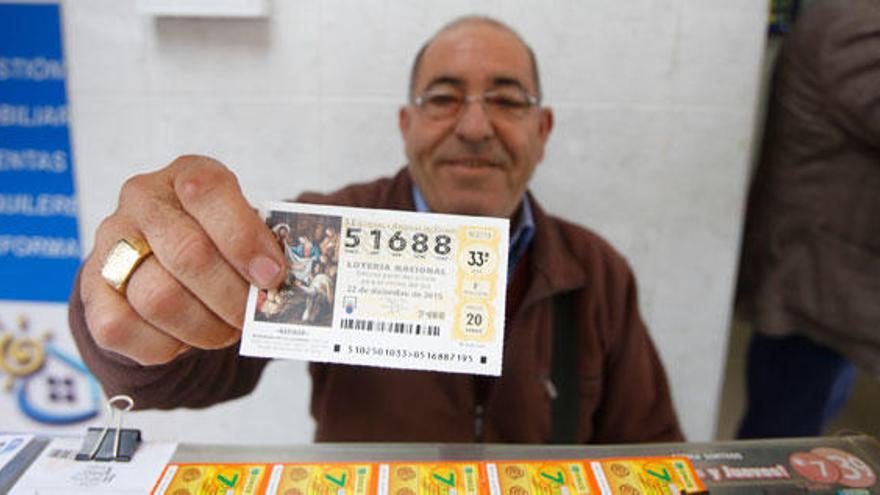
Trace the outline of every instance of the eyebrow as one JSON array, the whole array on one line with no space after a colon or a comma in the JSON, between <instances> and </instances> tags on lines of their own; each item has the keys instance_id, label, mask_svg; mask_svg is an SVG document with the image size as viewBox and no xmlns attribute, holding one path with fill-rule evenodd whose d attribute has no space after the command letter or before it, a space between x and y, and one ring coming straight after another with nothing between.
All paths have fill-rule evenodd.
<instances>
[{"instance_id":1,"label":"eyebrow","mask_svg":"<svg viewBox=\"0 0 880 495\"><path fill-rule=\"evenodd\" d=\"M463 87L466 85L462 79L452 76L442 75L431 80L425 87L423 91L427 91L437 86L442 85L449 85L457 87Z\"/></svg>"},{"instance_id":2,"label":"eyebrow","mask_svg":"<svg viewBox=\"0 0 880 495\"><path fill-rule=\"evenodd\" d=\"M523 90L524 92L529 93L529 92L525 85L519 80L513 77L503 76L499 76L492 79L492 87L496 87L515 86Z\"/></svg>"},{"instance_id":3,"label":"eyebrow","mask_svg":"<svg viewBox=\"0 0 880 495\"><path fill-rule=\"evenodd\" d=\"M439 85L450 85L459 88L463 88L466 86L465 81L458 77L447 75L440 75L431 80L426 86L423 91L427 91ZM521 89L527 93L529 93L529 91L523 83L515 77L507 76L497 76L492 78L491 84L491 88L514 86Z\"/></svg>"}]
</instances>

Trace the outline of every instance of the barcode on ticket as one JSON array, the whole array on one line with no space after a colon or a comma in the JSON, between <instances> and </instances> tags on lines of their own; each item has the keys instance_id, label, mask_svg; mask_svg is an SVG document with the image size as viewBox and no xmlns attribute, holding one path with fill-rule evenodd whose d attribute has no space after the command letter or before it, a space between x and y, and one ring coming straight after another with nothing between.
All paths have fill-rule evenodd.
<instances>
[{"instance_id":1,"label":"barcode on ticket","mask_svg":"<svg viewBox=\"0 0 880 495\"><path fill-rule=\"evenodd\" d=\"M384 332L396 334L413 335L420 335L438 337L440 334L440 327L436 325L425 325L418 323L388 321L345 318L340 321L340 327L344 329L367 331Z\"/></svg>"}]
</instances>

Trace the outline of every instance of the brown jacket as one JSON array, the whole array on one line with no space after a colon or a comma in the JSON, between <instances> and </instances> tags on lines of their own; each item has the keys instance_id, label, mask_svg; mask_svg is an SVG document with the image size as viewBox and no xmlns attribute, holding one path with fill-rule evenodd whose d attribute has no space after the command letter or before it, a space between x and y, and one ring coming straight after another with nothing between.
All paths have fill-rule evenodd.
<instances>
[{"instance_id":1,"label":"brown jacket","mask_svg":"<svg viewBox=\"0 0 880 495\"><path fill-rule=\"evenodd\" d=\"M575 291L574 306L580 331L579 379L581 420L578 437L582 442L599 443L674 441L682 439L662 366L638 312L635 281L624 259L596 235L577 226L546 215L533 200L536 235L508 290L518 302L508 305L502 377L478 378L468 375L312 363L310 370L313 380L311 411L317 422L317 441L530 442L546 442L550 434L550 402L545 379L551 372L552 297L560 292ZM192 352L167 365L151 368L141 367L96 348L84 323L77 289L71 299L71 326L84 359L109 393L132 393L140 407L200 407L248 393L256 383L266 361L239 357L236 346L216 352ZM413 210L410 175L404 169L396 177L345 188L331 195L303 194L298 200L306 202ZM477 402L485 403L482 437L475 436Z\"/></svg>"},{"instance_id":2,"label":"brown jacket","mask_svg":"<svg viewBox=\"0 0 880 495\"><path fill-rule=\"evenodd\" d=\"M743 249L740 294L743 306L756 329L769 334L803 333L842 352L880 376L880 4L875 0L835 0L815 2L805 11L785 41L776 66L762 156L751 189Z\"/></svg>"}]
</instances>

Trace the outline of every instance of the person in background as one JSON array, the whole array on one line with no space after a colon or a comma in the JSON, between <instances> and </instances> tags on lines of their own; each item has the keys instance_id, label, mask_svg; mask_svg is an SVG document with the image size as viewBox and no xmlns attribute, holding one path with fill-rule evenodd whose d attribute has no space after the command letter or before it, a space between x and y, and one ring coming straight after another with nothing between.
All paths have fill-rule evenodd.
<instances>
[{"instance_id":1,"label":"person in background","mask_svg":"<svg viewBox=\"0 0 880 495\"><path fill-rule=\"evenodd\" d=\"M784 41L775 70L763 151L750 191L741 265L739 303L755 331L747 355L747 409L737 436L744 438L819 435L846 402L856 375L855 363L874 376L880 378L880 5L874 0L829 0L812 2Z\"/></svg>"}]
</instances>

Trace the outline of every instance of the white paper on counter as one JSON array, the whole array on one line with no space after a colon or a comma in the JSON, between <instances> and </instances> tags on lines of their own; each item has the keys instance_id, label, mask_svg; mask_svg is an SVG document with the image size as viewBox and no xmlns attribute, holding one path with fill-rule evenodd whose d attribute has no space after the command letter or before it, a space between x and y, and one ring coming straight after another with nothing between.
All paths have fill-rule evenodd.
<instances>
[{"instance_id":1,"label":"white paper on counter","mask_svg":"<svg viewBox=\"0 0 880 495\"><path fill-rule=\"evenodd\" d=\"M74 460L82 445L82 437L65 437L52 440L11 490L12 495L52 494L79 495L116 494L122 495L149 494L153 486L176 449L178 443L164 442L141 442L130 462L82 461Z\"/></svg>"}]
</instances>

